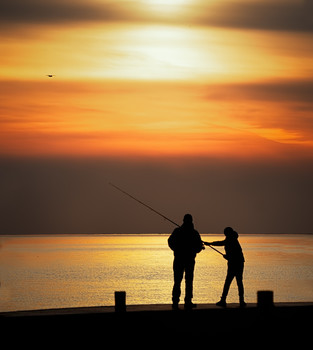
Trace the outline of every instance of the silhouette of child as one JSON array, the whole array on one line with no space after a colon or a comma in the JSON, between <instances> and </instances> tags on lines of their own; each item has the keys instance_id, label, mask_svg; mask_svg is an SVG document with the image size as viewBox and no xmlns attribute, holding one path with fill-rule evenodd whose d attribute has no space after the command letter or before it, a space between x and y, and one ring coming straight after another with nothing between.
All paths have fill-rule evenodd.
<instances>
[{"instance_id":1,"label":"silhouette of child","mask_svg":"<svg viewBox=\"0 0 313 350\"><path fill-rule=\"evenodd\" d=\"M228 262L228 266L227 275L225 281L222 295L220 301L216 303L217 306L226 307L226 298L232 281L235 276L236 278L238 288L240 307L245 307L246 305L244 298L243 276L244 264L245 260L242 251L242 249L238 240L238 233L230 227L227 227L223 230L226 237L224 241L202 242L206 245L219 246L225 246L225 253L224 257Z\"/></svg>"}]
</instances>

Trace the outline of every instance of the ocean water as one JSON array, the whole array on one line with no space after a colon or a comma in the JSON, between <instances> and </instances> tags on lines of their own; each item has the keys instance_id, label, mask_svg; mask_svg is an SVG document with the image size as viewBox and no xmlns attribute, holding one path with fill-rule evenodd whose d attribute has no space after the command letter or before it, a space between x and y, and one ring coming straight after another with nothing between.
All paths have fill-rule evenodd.
<instances>
[{"instance_id":1,"label":"ocean water","mask_svg":"<svg viewBox=\"0 0 313 350\"><path fill-rule=\"evenodd\" d=\"M168 234L145 235L30 235L0 236L0 311L24 310L89 306L105 306L114 305L114 291L126 291L126 304L142 304L171 303L171 293L173 282L173 274L172 270L173 254L167 245ZM248 303L256 303L258 290L273 290L275 302L290 302L313 301L313 235L267 235L240 235L239 239L246 259L244 275L245 296ZM208 248L197 255L196 261L194 285L194 303L215 303L220 298L226 273L227 263L222 256ZM231 286L227 302L238 302L237 286L235 279ZM203 235L201 239L209 241L223 239L223 235ZM182 287L182 301L184 296L184 281Z\"/></svg>"}]
</instances>

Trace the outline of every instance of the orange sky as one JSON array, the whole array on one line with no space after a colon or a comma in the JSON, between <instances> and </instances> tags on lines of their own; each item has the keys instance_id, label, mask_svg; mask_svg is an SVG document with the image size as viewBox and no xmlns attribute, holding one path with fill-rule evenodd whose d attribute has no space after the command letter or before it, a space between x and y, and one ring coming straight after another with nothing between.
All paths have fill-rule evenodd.
<instances>
[{"instance_id":1,"label":"orange sky","mask_svg":"<svg viewBox=\"0 0 313 350\"><path fill-rule=\"evenodd\" d=\"M201 158L204 165L211 159L236 159L263 163L265 159L291 163L296 160L302 160L305 167L312 165L313 144L312 92L313 88L313 9L311 0L222 0L218 1L190 0L90 0L46 0L44 4L39 0L13 0L3 5L0 14L0 156L4 159L54 158L100 158L121 160L131 157L160 160L167 158ZM55 74L52 79L46 74Z\"/></svg>"},{"instance_id":2,"label":"orange sky","mask_svg":"<svg viewBox=\"0 0 313 350\"><path fill-rule=\"evenodd\" d=\"M162 0L140 1L119 1L114 4L107 1L77 2L76 11L70 12L74 2L67 1L53 5L48 2L46 10L39 6L36 13L31 6L37 3L32 0L27 15L17 6L15 10L8 6L8 21L2 28L1 52L5 52L0 59L0 84L2 99L0 110L2 135L1 142L1 155L121 155L125 154L148 155L223 155L242 156L254 154L267 156L288 145L306 153L312 151L311 101L308 97L313 85L312 34L306 30L287 30L283 27L279 30L264 22L264 27L249 28L250 22L244 23L244 17L257 11L263 2L254 1L256 8L242 7L242 22L229 28L232 23L228 16L223 17L224 9L235 4L225 1L218 7L214 1L208 7L207 2L173 1L171 6ZM218 26L211 18L213 12L222 23ZM265 13L271 8L266 1L262 8ZM201 13L204 9L207 13L207 24ZM52 79L45 74L56 74ZM102 16L96 17L96 9Z\"/></svg>"},{"instance_id":3,"label":"orange sky","mask_svg":"<svg viewBox=\"0 0 313 350\"><path fill-rule=\"evenodd\" d=\"M2 137L0 141L2 155L67 155L82 156L146 155L196 155L270 156L279 157L282 151L288 151L293 148L303 154L311 153L313 144L310 122L309 96L299 96L297 101L292 99L297 92L297 86L308 89L313 86L308 83L294 82L295 87L288 87L289 82L259 83L208 84L191 82L101 81L94 82L88 81L69 82L59 81L56 77L48 81L24 82L11 81L3 83L1 90L2 100ZM289 101L283 101L281 94L291 97ZM272 94L273 87L279 91Z\"/></svg>"}]
</instances>

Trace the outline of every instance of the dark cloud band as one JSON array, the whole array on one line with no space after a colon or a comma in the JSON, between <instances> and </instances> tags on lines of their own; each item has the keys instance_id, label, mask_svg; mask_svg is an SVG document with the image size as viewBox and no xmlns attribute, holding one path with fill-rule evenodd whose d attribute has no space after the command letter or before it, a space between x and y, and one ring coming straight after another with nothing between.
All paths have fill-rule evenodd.
<instances>
[{"instance_id":1,"label":"dark cloud band","mask_svg":"<svg viewBox=\"0 0 313 350\"><path fill-rule=\"evenodd\" d=\"M0 6L0 20L3 25L32 23L33 24L50 24L64 22L117 21L152 22L163 22L177 24L185 24L214 26L232 28L246 28L268 30L299 31L313 31L313 0L306 0L302 2L285 2L274 0L270 2L253 2L245 1L231 2L226 1L208 5L194 4L189 6L182 16L177 16L174 11L172 16L163 12L149 11L149 7L145 7L138 1L122 1L108 2L103 4L80 0L75 1L71 0L48 0L44 1L38 0L13 0L3 2Z\"/></svg>"}]
</instances>

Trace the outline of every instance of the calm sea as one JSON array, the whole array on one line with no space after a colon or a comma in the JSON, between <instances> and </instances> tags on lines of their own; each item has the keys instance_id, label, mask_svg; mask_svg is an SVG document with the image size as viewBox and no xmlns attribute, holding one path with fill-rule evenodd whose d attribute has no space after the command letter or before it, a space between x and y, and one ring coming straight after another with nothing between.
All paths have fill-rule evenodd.
<instances>
[{"instance_id":1,"label":"calm sea","mask_svg":"<svg viewBox=\"0 0 313 350\"><path fill-rule=\"evenodd\" d=\"M114 305L114 291L123 290L127 292L127 304L171 303L172 278L172 267L173 255L167 244L168 235L144 235L64 235L0 236L0 311L22 310L69 307ZM282 302L313 301L313 235L241 235L239 239L243 249L246 260L244 275L246 302L256 302L256 294L258 290L274 290L274 300ZM219 300L223 286L227 265L222 256L208 247L198 255L196 262L194 288L194 303L213 303ZM228 298L228 302L238 302L237 287L234 279ZM210 241L223 239L222 235L202 235L202 239Z\"/></svg>"}]
</instances>

